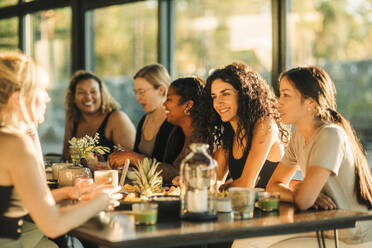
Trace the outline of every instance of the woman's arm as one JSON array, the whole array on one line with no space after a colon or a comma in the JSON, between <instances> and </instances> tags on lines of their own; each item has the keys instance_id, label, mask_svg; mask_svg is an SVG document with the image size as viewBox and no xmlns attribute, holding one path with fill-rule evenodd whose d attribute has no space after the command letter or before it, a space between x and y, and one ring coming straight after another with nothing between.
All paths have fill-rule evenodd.
<instances>
[{"instance_id":1,"label":"woman's arm","mask_svg":"<svg viewBox=\"0 0 372 248\"><path fill-rule=\"evenodd\" d=\"M280 194L280 200L282 201L294 203L293 196L293 191L294 189L289 188L289 184L296 171L296 167L289 167L283 164L284 163L279 163L277 167L269 181L266 188L266 191L271 192L279 192ZM296 186L297 188L302 183L297 183Z\"/></svg>"},{"instance_id":2,"label":"woman's arm","mask_svg":"<svg viewBox=\"0 0 372 248\"><path fill-rule=\"evenodd\" d=\"M78 199L80 195L77 188L70 186L65 186L67 187L63 187L51 190L51 192L55 201L56 202L58 203L59 202L66 199Z\"/></svg>"},{"instance_id":3,"label":"woman's arm","mask_svg":"<svg viewBox=\"0 0 372 248\"><path fill-rule=\"evenodd\" d=\"M241 175L238 179L234 180L231 186L235 186L244 187L254 188L258 176L260 171L266 160L273 145L278 139L278 129L275 123L268 119L263 119L258 122L253 132L253 137L250 150L246 159L243 171Z\"/></svg>"},{"instance_id":4,"label":"woman's arm","mask_svg":"<svg viewBox=\"0 0 372 248\"><path fill-rule=\"evenodd\" d=\"M127 151L122 151L118 150L120 151L115 151L108 156L108 161L110 166L114 168L124 164L127 159L129 159L131 164L138 164L136 163L140 160L142 160L146 157L141 154L133 152Z\"/></svg>"},{"instance_id":5,"label":"woman's arm","mask_svg":"<svg viewBox=\"0 0 372 248\"><path fill-rule=\"evenodd\" d=\"M128 150L133 150L134 146L135 138L136 134L136 130L133 124L129 118L124 112L120 111L117 111L113 112L110 118L108 125L108 127L110 131L110 135L106 137L111 137L112 140L115 145L119 145L119 144L124 148Z\"/></svg>"},{"instance_id":6,"label":"woman's arm","mask_svg":"<svg viewBox=\"0 0 372 248\"><path fill-rule=\"evenodd\" d=\"M331 171L322 167L318 166L310 166L307 172L303 182L301 183L295 188L293 197L295 203L300 210L305 210L313 206L317 199L320 195L321 191L328 179L331 173ZM334 208L336 207L334 204Z\"/></svg>"},{"instance_id":7,"label":"woman's arm","mask_svg":"<svg viewBox=\"0 0 372 248\"><path fill-rule=\"evenodd\" d=\"M332 209L336 208L335 203L328 197L320 193L325 184L331 172L328 170L319 166L310 166L310 167L303 181L299 183L292 189L289 187L289 183L296 171L296 167L292 168L280 163L277 167L273 175L270 179L268 184L266 190L270 192L280 192L280 201L290 202L295 203L300 210L305 210L315 205L316 208L328 209Z\"/></svg>"},{"instance_id":8,"label":"woman's arm","mask_svg":"<svg viewBox=\"0 0 372 248\"><path fill-rule=\"evenodd\" d=\"M44 172L39 164L39 161L35 154L35 149L32 141L26 137L13 137L7 140L7 146L2 149L1 156L6 162L6 168L13 185L21 200L29 212L34 221L43 233L50 237L56 237L67 232L73 228L78 226L87 220L99 211L104 209L110 204L110 197L108 193L101 192L97 192L91 201L82 203L68 211L61 209L60 211L56 206L55 201L51 192L45 183Z\"/></svg>"}]
</instances>

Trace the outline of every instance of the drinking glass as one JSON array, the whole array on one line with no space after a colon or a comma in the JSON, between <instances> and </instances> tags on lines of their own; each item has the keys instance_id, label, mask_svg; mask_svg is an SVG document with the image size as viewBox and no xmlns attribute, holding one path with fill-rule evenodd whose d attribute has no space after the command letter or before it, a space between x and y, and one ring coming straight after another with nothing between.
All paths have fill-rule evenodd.
<instances>
[{"instance_id":1,"label":"drinking glass","mask_svg":"<svg viewBox=\"0 0 372 248\"><path fill-rule=\"evenodd\" d=\"M135 223L141 225L149 225L154 224L157 222L158 210L158 204L154 203L142 202L143 203L138 203L132 204L132 210L134 214L135 218Z\"/></svg>"},{"instance_id":2,"label":"drinking glass","mask_svg":"<svg viewBox=\"0 0 372 248\"><path fill-rule=\"evenodd\" d=\"M239 187L233 187L228 190L228 195L231 201L231 207L234 214L234 219L248 219L253 217L254 210L255 196L255 191L254 189Z\"/></svg>"},{"instance_id":3,"label":"drinking glass","mask_svg":"<svg viewBox=\"0 0 372 248\"><path fill-rule=\"evenodd\" d=\"M280 200L279 193L277 192L269 193L271 192L259 192L258 195L258 200L260 209L264 211L270 211L277 210L279 207Z\"/></svg>"}]
</instances>

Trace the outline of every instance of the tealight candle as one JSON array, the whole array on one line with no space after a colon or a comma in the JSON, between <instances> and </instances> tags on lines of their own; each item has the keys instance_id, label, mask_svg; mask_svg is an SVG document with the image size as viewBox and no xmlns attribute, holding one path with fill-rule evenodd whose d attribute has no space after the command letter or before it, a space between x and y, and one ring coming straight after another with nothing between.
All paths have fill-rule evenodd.
<instances>
[{"instance_id":1,"label":"tealight candle","mask_svg":"<svg viewBox=\"0 0 372 248\"><path fill-rule=\"evenodd\" d=\"M187 194L187 208L189 212L193 212L197 213L202 212L207 212L208 210L208 193L206 189L202 189L204 190L200 190L188 191Z\"/></svg>"},{"instance_id":2,"label":"tealight candle","mask_svg":"<svg viewBox=\"0 0 372 248\"><path fill-rule=\"evenodd\" d=\"M157 222L158 204L152 203L136 203L132 205L132 210L134 214L135 218L135 223L138 224L151 225L156 223Z\"/></svg>"},{"instance_id":3,"label":"tealight candle","mask_svg":"<svg viewBox=\"0 0 372 248\"><path fill-rule=\"evenodd\" d=\"M258 194L259 200L259 205L261 210L266 211L270 211L277 210L279 207L280 200L279 197L279 193L275 192L273 193L265 192L261 192Z\"/></svg>"}]
</instances>

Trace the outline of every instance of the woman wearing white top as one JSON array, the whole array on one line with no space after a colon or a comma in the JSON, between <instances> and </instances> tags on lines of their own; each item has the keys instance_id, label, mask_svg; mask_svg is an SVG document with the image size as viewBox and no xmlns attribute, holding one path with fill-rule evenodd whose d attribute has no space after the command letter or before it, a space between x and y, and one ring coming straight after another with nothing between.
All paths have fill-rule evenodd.
<instances>
[{"instance_id":1,"label":"woman wearing white top","mask_svg":"<svg viewBox=\"0 0 372 248\"><path fill-rule=\"evenodd\" d=\"M348 209L360 211L368 211L372 205L372 185L371 172L361 146L349 122L337 112L336 108L334 83L323 69L313 66L295 68L283 73L280 77L280 90L279 109L283 122L287 124L294 124L295 129L284 157L271 178L267 186L267 191L274 192L280 192L280 201L293 202L301 211L312 207L316 209ZM358 223L355 228L339 230L340 247L372 247L372 221L363 221ZM295 247L299 245L312 247L317 245L316 238L308 236L299 239L299 235L289 235L266 238L266 247ZM304 180L291 189L288 185L298 166L304 175ZM248 247L259 240L248 239L235 242L235 247ZM328 243L334 242L330 239L326 239Z\"/></svg>"},{"instance_id":2,"label":"woman wearing white top","mask_svg":"<svg viewBox=\"0 0 372 248\"><path fill-rule=\"evenodd\" d=\"M50 100L46 90L48 79L46 73L29 58L19 53L0 53L0 158L0 186L1 190L0 227L0 247L21 247L23 217L28 213L41 231L47 236L55 238L82 224L98 212L107 208L111 202L110 192L99 190L93 186L89 187L89 194L81 195L82 192L73 187L60 188L52 193L47 186L40 145L36 129L37 125L44 121L46 105ZM87 201L80 201L77 205L61 208L56 207L56 202L65 199L79 199L84 196Z\"/></svg>"}]
</instances>

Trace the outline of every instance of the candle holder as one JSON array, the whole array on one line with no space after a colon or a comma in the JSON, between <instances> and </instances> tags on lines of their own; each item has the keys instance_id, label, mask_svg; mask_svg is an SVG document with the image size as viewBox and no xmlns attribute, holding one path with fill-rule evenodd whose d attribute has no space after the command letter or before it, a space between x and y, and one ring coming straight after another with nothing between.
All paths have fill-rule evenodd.
<instances>
[{"instance_id":1,"label":"candle holder","mask_svg":"<svg viewBox=\"0 0 372 248\"><path fill-rule=\"evenodd\" d=\"M191 153L187 155L181 164L180 176L181 202L181 211L180 215L182 219L193 220L214 220L218 218L214 208L214 199L216 194L217 184L216 186L217 178L217 169L216 171L217 164L207 152L208 146L207 144L194 143L190 145Z\"/></svg>"}]
</instances>

